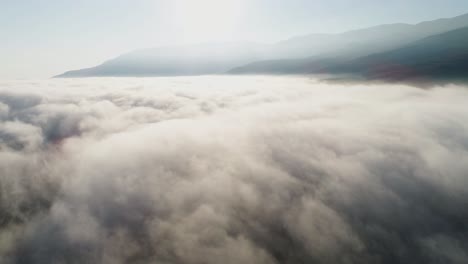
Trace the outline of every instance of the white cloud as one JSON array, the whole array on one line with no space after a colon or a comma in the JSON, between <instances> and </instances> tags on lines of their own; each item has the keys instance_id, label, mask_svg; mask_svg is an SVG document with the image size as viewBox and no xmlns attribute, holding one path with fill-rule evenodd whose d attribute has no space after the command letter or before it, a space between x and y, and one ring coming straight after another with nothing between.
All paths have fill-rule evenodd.
<instances>
[{"instance_id":1,"label":"white cloud","mask_svg":"<svg viewBox=\"0 0 468 264\"><path fill-rule=\"evenodd\" d=\"M0 262L11 263L55 262L60 263L148 263L295 263L299 262L348 263L463 263L467 260L461 249L468 246L467 234L468 156L468 113L466 88L453 86L425 90L407 86L385 85L330 85L303 78L265 77L190 77L184 78L130 79L79 79L0 83L0 231Z\"/></svg>"}]
</instances>

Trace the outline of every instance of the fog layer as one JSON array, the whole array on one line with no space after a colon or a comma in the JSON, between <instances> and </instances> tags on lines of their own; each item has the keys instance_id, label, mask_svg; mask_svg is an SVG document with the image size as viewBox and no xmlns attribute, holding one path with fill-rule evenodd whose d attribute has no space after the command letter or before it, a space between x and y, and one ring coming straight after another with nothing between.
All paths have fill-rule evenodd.
<instances>
[{"instance_id":1,"label":"fog layer","mask_svg":"<svg viewBox=\"0 0 468 264\"><path fill-rule=\"evenodd\" d=\"M387 85L330 85L303 78L263 77L189 77L183 78L133 79L72 79L31 82L27 81L0 82L0 263L256 263L468 263L468 230L468 91L466 87L448 86L425 90L407 86Z\"/></svg>"}]
</instances>

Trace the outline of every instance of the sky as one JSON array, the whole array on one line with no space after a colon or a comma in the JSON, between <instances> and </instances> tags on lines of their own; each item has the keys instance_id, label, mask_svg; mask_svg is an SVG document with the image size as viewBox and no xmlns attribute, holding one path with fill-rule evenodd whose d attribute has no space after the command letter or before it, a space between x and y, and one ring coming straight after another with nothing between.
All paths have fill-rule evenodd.
<instances>
[{"instance_id":1,"label":"sky","mask_svg":"<svg viewBox=\"0 0 468 264\"><path fill-rule=\"evenodd\" d=\"M0 79L22 79L45 78L70 70L94 66L108 59L136 49L160 46L208 42L239 42L243 41L262 42L273 42L308 33L333 33L381 24L401 22L412 23L468 13L468 0L404 0L386 1L362 0L358 3L354 0L221 0L91 0L49 0L45 1L29 0L0 0Z\"/></svg>"}]
</instances>

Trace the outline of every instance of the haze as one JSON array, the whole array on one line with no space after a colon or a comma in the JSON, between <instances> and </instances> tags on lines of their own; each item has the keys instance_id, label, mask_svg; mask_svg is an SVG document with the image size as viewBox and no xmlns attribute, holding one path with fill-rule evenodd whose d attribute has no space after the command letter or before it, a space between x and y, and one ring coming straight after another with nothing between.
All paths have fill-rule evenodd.
<instances>
[{"instance_id":1,"label":"haze","mask_svg":"<svg viewBox=\"0 0 468 264\"><path fill-rule=\"evenodd\" d=\"M0 264L333 264L468 264L468 1L288 0L95 0L0 1L0 238Z\"/></svg>"},{"instance_id":2,"label":"haze","mask_svg":"<svg viewBox=\"0 0 468 264\"><path fill-rule=\"evenodd\" d=\"M27 0L10 1L4 0L0 2L0 32L2 41L0 43L0 78L6 79L23 78L47 78L69 70L94 66L108 59L136 49L204 42L238 42L245 41L270 43L309 33L338 32L387 23L413 23L445 17L452 17L468 11L468 2L463 0L372 1L368 0L363 1L337 0L324 1L310 0L237 0L202 0L198 1L186 0L158 0L116 1L112 0L92 1L51 0L46 2Z\"/></svg>"}]
</instances>

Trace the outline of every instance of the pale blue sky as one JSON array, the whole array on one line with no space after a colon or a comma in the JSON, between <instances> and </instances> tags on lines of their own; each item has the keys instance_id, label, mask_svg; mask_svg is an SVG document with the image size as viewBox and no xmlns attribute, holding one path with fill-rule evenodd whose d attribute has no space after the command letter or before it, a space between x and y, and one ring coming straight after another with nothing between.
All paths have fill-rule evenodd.
<instances>
[{"instance_id":1,"label":"pale blue sky","mask_svg":"<svg viewBox=\"0 0 468 264\"><path fill-rule=\"evenodd\" d=\"M337 32L380 24L400 22L412 23L468 13L468 0L398 0L388 1L366 0L212 0L25 0L0 0L0 78L45 78L67 70L93 66L116 55L139 48L178 44L217 41L241 41L272 42L298 35L319 32Z\"/></svg>"}]
</instances>

